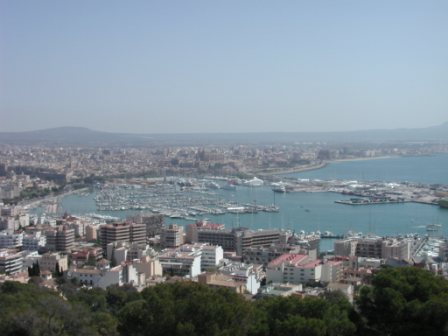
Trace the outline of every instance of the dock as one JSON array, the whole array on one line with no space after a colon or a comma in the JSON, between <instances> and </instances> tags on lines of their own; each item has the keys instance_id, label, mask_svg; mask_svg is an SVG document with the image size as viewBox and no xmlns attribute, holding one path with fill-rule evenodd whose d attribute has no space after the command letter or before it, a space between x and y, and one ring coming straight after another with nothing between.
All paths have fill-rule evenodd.
<instances>
[{"instance_id":1,"label":"dock","mask_svg":"<svg viewBox=\"0 0 448 336\"><path fill-rule=\"evenodd\" d=\"M339 200L335 201L335 203L347 205L368 205L387 204L393 204L409 202L404 199L400 198L395 199L387 198L350 198L352 199L344 200Z\"/></svg>"}]
</instances>

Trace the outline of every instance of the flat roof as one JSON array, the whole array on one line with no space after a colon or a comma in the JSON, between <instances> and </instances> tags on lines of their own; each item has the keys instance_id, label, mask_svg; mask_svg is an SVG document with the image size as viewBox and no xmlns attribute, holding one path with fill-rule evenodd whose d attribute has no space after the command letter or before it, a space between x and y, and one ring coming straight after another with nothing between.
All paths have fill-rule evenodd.
<instances>
[{"instance_id":1,"label":"flat roof","mask_svg":"<svg viewBox=\"0 0 448 336\"><path fill-rule=\"evenodd\" d=\"M268 265L268 267L274 267L279 265L283 263L294 264L298 264L306 260L308 257L307 255L299 254L290 254L286 253L271 261Z\"/></svg>"}]
</instances>

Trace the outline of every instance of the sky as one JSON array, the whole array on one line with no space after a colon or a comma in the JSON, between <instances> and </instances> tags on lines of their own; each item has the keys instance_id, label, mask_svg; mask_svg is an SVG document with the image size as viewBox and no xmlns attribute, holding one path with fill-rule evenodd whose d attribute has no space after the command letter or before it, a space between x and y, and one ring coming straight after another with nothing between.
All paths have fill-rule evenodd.
<instances>
[{"instance_id":1,"label":"sky","mask_svg":"<svg viewBox=\"0 0 448 336\"><path fill-rule=\"evenodd\" d=\"M378 0L249 1L200 1L190 0L142 1L84 0L70 1L0 0L0 131L23 131L64 126L79 126L104 131L139 133L258 132L344 131L370 129L414 128L434 126L448 121L448 1Z\"/></svg>"}]
</instances>

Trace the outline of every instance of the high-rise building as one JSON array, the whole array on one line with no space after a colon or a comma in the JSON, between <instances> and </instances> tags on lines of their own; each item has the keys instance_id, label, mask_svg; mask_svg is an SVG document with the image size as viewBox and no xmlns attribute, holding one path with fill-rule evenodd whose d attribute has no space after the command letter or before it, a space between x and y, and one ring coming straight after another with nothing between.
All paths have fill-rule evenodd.
<instances>
[{"instance_id":1,"label":"high-rise building","mask_svg":"<svg viewBox=\"0 0 448 336\"><path fill-rule=\"evenodd\" d=\"M148 237L153 237L157 235L161 234L163 226L164 220L164 216L161 214L143 214L133 218L135 222L141 224L145 224L146 226L146 233Z\"/></svg>"},{"instance_id":2,"label":"high-rise building","mask_svg":"<svg viewBox=\"0 0 448 336\"><path fill-rule=\"evenodd\" d=\"M16 273L21 271L23 264L23 257L21 253L16 251L17 250L5 249L1 249L0 252L0 274L7 274L7 275Z\"/></svg>"},{"instance_id":3,"label":"high-rise building","mask_svg":"<svg viewBox=\"0 0 448 336\"><path fill-rule=\"evenodd\" d=\"M43 248L45 248L46 244L46 236L40 231L36 231L30 234L25 234L23 237L23 244L22 249L28 251L37 251Z\"/></svg>"},{"instance_id":4,"label":"high-rise building","mask_svg":"<svg viewBox=\"0 0 448 336\"><path fill-rule=\"evenodd\" d=\"M23 244L23 233L16 233L4 231L3 231L1 232L0 233L0 248L18 248L22 246Z\"/></svg>"},{"instance_id":5,"label":"high-rise building","mask_svg":"<svg viewBox=\"0 0 448 336\"><path fill-rule=\"evenodd\" d=\"M187 238L188 242L194 243L196 242L222 246L225 251L236 251L238 256L242 256L245 251L253 247L267 247L273 244L286 244L288 236L280 230L250 230L246 228L237 228L230 230L225 228L224 224L218 224L203 222L201 221L187 226Z\"/></svg>"},{"instance_id":6,"label":"high-rise building","mask_svg":"<svg viewBox=\"0 0 448 336\"><path fill-rule=\"evenodd\" d=\"M97 239L97 228L95 226L91 225L87 225L86 228L86 240L89 241L96 241Z\"/></svg>"},{"instance_id":7,"label":"high-rise building","mask_svg":"<svg viewBox=\"0 0 448 336\"><path fill-rule=\"evenodd\" d=\"M60 225L56 227L45 232L46 240L46 246L49 250L54 251L71 252L71 250L74 246L75 236L75 230L70 228L65 225Z\"/></svg>"},{"instance_id":8,"label":"high-rise building","mask_svg":"<svg viewBox=\"0 0 448 336\"><path fill-rule=\"evenodd\" d=\"M161 243L162 247L169 248L175 248L183 244L184 243L184 239L183 235L184 231L182 226L179 226L175 224L171 224L167 227L162 228L161 239Z\"/></svg>"},{"instance_id":9,"label":"high-rise building","mask_svg":"<svg viewBox=\"0 0 448 336\"><path fill-rule=\"evenodd\" d=\"M280 230L258 230L256 231L252 230L242 229L240 230L234 230L235 240L235 248L237 255L243 255L246 249L257 246L263 246L267 247L275 243L286 243L286 239Z\"/></svg>"},{"instance_id":10,"label":"high-rise building","mask_svg":"<svg viewBox=\"0 0 448 336\"><path fill-rule=\"evenodd\" d=\"M105 224L100 226L100 238L103 251L107 251L107 244L114 242L127 242L136 243L140 245L146 245L146 226L143 224L129 223L123 222L125 223L119 223Z\"/></svg>"}]
</instances>

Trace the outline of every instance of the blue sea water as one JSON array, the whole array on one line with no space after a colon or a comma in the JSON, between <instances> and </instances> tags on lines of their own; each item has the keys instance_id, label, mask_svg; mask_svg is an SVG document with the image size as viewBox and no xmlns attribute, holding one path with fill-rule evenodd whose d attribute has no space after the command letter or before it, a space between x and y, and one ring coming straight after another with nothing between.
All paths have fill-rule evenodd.
<instances>
[{"instance_id":1,"label":"blue sea water","mask_svg":"<svg viewBox=\"0 0 448 336\"><path fill-rule=\"evenodd\" d=\"M288 174L286 176L302 178L329 180L336 179L367 181L403 182L405 181L429 184L448 184L448 153L425 156L397 157L367 160L344 161L331 163L324 168L305 172Z\"/></svg>"},{"instance_id":2,"label":"blue sea water","mask_svg":"<svg viewBox=\"0 0 448 336\"><path fill-rule=\"evenodd\" d=\"M330 231L337 234L343 234L350 230L355 232L372 233L380 235L393 235L411 233L426 234L426 224L442 224L441 233L448 235L448 209L443 209L436 206L412 203L359 206L342 205L333 202L348 197L334 193L295 193L279 194L272 192L270 187L251 188L239 186L236 191L218 190L217 196L242 203L275 204L281 209L278 213L237 214L215 215L207 215L210 221L225 224L228 228L240 226L256 229L263 228L281 228L299 231ZM407 157L361 161L349 161L331 164L320 170L306 172L293 175L302 178L398 181L406 181L448 184L448 155L436 155L428 157ZM64 197L61 203L61 211L66 211L72 214L99 213L96 209L93 193L87 196L71 195ZM138 213L138 211L108 211L100 213L123 218ZM167 223L187 224L192 222L187 220L166 218Z\"/></svg>"}]
</instances>

